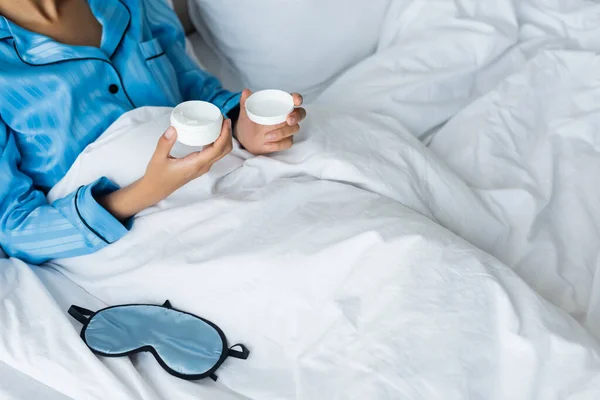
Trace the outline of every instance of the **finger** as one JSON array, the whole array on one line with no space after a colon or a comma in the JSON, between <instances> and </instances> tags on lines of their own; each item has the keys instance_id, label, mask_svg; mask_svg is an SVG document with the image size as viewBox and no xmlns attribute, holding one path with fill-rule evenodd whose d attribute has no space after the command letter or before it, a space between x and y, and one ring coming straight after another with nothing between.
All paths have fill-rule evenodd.
<instances>
[{"instance_id":1,"label":"finger","mask_svg":"<svg viewBox=\"0 0 600 400\"><path fill-rule=\"evenodd\" d=\"M232 120L228 119L224 121L220 135L217 139L212 145L214 152L213 160L217 160L221 158L231 150L232 146Z\"/></svg>"},{"instance_id":2,"label":"finger","mask_svg":"<svg viewBox=\"0 0 600 400\"><path fill-rule=\"evenodd\" d=\"M285 150L291 148L293 144L293 137L289 136L291 137L286 137L286 138L277 142L275 142L265 143L264 148L269 152L275 152Z\"/></svg>"},{"instance_id":3,"label":"finger","mask_svg":"<svg viewBox=\"0 0 600 400\"><path fill-rule=\"evenodd\" d=\"M264 138L264 142L267 143L277 142L289 137L293 135L298 132L300 128L298 124L291 126L285 126L281 128L271 131L265 134Z\"/></svg>"},{"instance_id":4,"label":"finger","mask_svg":"<svg viewBox=\"0 0 600 400\"><path fill-rule=\"evenodd\" d=\"M248 89L244 89L241 94L240 103L240 114L246 114L246 109L245 105L247 100L250 96L252 93L252 91Z\"/></svg>"},{"instance_id":5,"label":"finger","mask_svg":"<svg viewBox=\"0 0 600 400\"><path fill-rule=\"evenodd\" d=\"M303 103L303 96L297 93L292 93L292 96L294 101L294 105L297 106L301 106Z\"/></svg>"},{"instance_id":6,"label":"finger","mask_svg":"<svg viewBox=\"0 0 600 400\"><path fill-rule=\"evenodd\" d=\"M198 169L194 175L193 176L194 179L196 179L200 177L210 171L212 164L206 164L206 165Z\"/></svg>"},{"instance_id":7,"label":"finger","mask_svg":"<svg viewBox=\"0 0 600 400\"><path fill-rule=\"evenodd\" d=\"M154 153L154 157L168 158L173 147L176 141L177 135L176 129L171 126L164 133L160 138L158 142Z\"/></svg>"},{"instance_id":8,"label":"finger","mask_svg":"<svg viewBox=\"0 0 600 400\"><path fill-rule=\"evenodd\" d=\"M230 140L226 142L224 146L216 157L213 158L200 165L196 171L195 178L197 178L207 173L211 169L213 165L224 157L233 150L233 144L230 135Z\"/></svg>"},{"instance_id":9,"label":"finger","mask_svg":"<svg viewBox=\"0 0 600 400\"><path fill-rule=\"evenodd\" d=\"M205 165L209 163L213 157L213 152L209 146L205 146L201 151L193 152L182 158L176 159L174 160L177 165L182 168L197 171Z\"/></svg>"},{"instance_id":10,"label":"finger","mask_svg":"<svg viewBox=\"0 0 600 400\"><path fill-rule=\"evenodd\" d=\"M232 140L226 143L226 144L221 151L221 153L215 158L211 161L211 165L215 163L223 158L232 151L233 147L233 142Z\"/></svg>"},{"instance_id":11,"label":"finger","mask_svg":"<svg viewBox=\"0 0 600 400\"><path fill-rule=\"evenodd\" d=\"M211 163L213 160L218 158L227 146L227 143L232 141L231 136L231 120L227 119L223 123L220 135L214 143L204 147L201 151L192 153L185 157L177 161L184 167L200 169L205 165Z\"/></svg>"},{"instance_id":12,"label":"finger","mask_svg":"<svg viewBox=\"0 0 600 400\"><path fill-rule=\"evenodd\" d=\"M298 108L291 112L287 117L286 121L288 125L295 125L302 121L306 116L307 114L305 109L303 108Z\"/></svg>"}]
</instances>

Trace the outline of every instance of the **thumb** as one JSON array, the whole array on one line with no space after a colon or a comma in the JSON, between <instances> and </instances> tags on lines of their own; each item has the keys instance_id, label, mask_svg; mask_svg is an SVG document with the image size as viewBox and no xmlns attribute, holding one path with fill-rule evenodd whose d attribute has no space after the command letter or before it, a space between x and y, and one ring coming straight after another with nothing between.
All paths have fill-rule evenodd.
<instances>
[{"instance_id":1,"label":"thumb","mask_svg":"<svg viewBox=\"0 0 600 400\"><path fill-rule=\"evenodd\" d=\"M154 154L155 157L164 158L168 158L171 151L176 141L177 135L176 129L171 126L164 133L160 138L157 144Z\"/></svg>"},{"instance_id":2,"label":"thumb","mask_svg":"<svg viewBox=\"0 0 600 400\"><path fill-rule=\"evenodd\" d=\"M249 89L244 89L241 94L240 103L240 113L246 114L246 110L245 105L247 100L250 96L252 93L253 92Z\"/></svg>"}]
</instances>

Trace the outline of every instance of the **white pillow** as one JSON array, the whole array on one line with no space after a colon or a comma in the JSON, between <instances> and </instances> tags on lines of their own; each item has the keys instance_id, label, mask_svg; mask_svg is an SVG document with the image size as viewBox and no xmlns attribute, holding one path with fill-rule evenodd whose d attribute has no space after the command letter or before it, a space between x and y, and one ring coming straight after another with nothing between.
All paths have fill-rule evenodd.
<instances>
[{"instance_id":1,"label":"white pillow","mask_svg":"<svg viewBox=\"0 0 600 400\"><path fill-rule=\"evenodd\" d=\"M199 33L224 62L229 64L246 86L254 90L270 88L299 92L310 98L319 93L341 72L374 53L379 37L381 25L390 0L190 0L190 17Z\"/></svg>"},{"instance_id":2,"label":"white pillow","mask_svg":"<svg viewBox=\"0 0 600 400\"><path fill-rule=\"evenodd\" d=\"M246 88L244 84L229 65L220 57L216 53L206 42L202 36L198 32L194 32L186 38L190 44L195 55L197 55L196 59L202 58L201 67L205 70L218 78L225 89L232 91L240 91Z\"/></svg>"}]
</instances>

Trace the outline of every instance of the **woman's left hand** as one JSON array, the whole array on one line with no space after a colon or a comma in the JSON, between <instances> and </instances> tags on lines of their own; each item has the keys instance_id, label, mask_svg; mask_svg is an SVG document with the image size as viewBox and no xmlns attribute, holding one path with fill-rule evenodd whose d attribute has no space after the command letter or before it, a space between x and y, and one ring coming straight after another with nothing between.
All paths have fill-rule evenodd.
<instances>
[{"instance_id":1,"label":"woman's left hand","mask_svg":"<svg viewBox=\"0 0 600 400\"><path fill-rule=\"evenodd\" d=\"M235 129L234 135L238 140L247 150L256 155L266 154L283 150L290 148L293 143L293 135L299 131L299 122L303 120L306 116L306 111L302 108L297 108L288 115L286 122L277 125L269 126L258 125L250 120L246 112L245 103L252 92L248 89L244 89L241 96L239 117ZM301 95L293 92L294 105L297 107L302 105L303 100Z\"/></svg>"}]
</instances>

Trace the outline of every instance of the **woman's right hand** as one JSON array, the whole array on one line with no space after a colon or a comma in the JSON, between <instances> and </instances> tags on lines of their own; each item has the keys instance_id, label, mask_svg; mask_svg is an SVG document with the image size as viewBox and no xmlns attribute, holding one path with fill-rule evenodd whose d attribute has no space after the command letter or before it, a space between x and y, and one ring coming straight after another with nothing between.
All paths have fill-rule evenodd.
<instances>
[{"instance_id":1,"label":"woman's right hand","mask_svg":"<svg viewBox=\"0 0 600 400\"><path fill-rule=\"evenodd\" d=\"M189 182L208 172L213 165L232 150L232 143L231 120L227 119L223 123L220 135L214 143L204 147L203 151L192 153L181 159L171 158L170 153L176 141L177 133L174 127L170 127L160 138L155 151L147 167L145 175L142 179L148 187L153 187L155 192L153 197L158 202Z\"/></svg>"},{"instance_id":2,"label":"woman's right hand","mask_svg":"<svg viewBox=\"0 0 600 400\"><path fill-rule=\"evenodd\" d=\"M163 134L159 140L154 153L148 165L144 176L130 185L96 200L117 219L124 220L159 202L189 182L208 172L213 165L232 150L232 139L231 120L228 119L224 121L220 135L214 143L205 147L202 151L193 153L181 159L171 158L170 153L176 141L177 133L175 128L171 127Z\"/></svg>"}]
</instances>

